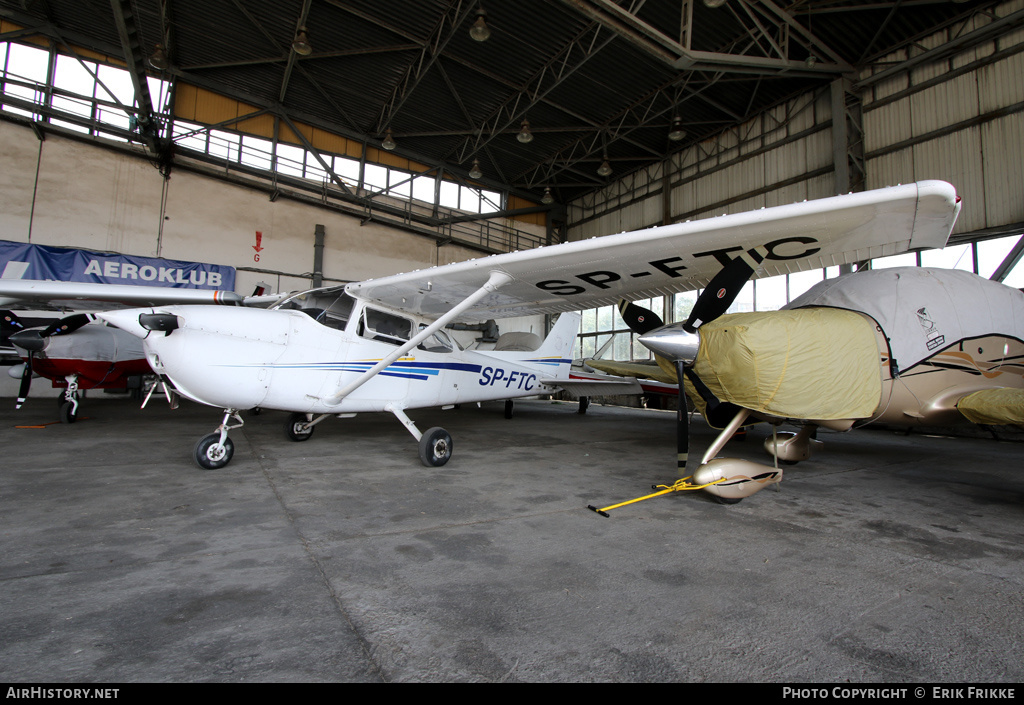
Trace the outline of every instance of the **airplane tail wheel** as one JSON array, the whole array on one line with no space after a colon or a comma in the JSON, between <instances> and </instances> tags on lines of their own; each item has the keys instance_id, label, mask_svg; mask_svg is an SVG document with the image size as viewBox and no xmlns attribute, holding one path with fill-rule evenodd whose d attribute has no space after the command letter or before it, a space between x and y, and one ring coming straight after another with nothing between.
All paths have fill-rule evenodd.
<instances>
[{"instance_id":1,"label":"airplane tail wheel","mask_svg":"<svg viewBox=\"0 0 1024 705\"><path fill-rule=\"evenodd\" d=\"M286 432L289 439L296 442L304 441L309 439L315 430L315 426L306 427L308 420L306 414L302 413L294 413L290 415L286 424Z\"/></svg>"},{"instance_id":2,"label":"airplane tail wheel","mask_svg":"<svg viewBox=\"0 0 1024 705\"><path fill-rule=\"evenodd\" d=\"M447 463L451 456L453 448L452 439L449 433L439 426L430 429L423 434L419 443L420 458L424 465L431 467L439 467Z\"/></svg>"},{"instance_id":3,"label":"airplane tail wheel","mask_svg":"<svg viewBox=\"0 0 1024 705\"><path fill-rule=\"evenodd\" d=\"M200 439L194 449L194 459L200 468L207 469L218 469L224 467L231 459L234 451L233 442L230 438L226 438L223 444L220 443L220 433L214 432Z\"/></svg>"},{"instance_id":4,"label":"airplane tail wheel","mask_svg":"<svg viewBox=\"0 0 1024 705\"><path fill-rule=\"evenodd\" d=\"M61 404L59 410L60 421L63 423L74 423L77 419L77 403L66 401Z\"/></svg>"}]
</instances>

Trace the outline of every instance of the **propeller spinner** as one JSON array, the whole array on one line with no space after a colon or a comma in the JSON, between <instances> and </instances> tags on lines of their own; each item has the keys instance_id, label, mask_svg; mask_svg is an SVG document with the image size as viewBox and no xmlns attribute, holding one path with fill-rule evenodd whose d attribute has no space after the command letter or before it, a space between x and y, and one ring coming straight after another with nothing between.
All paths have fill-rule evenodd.
<instances>
[{"instance_id":1,"label":"propeller spinner","mask_svg":"<svg viewBox=\"0 0 1024 705\"><path fill-rule=\"evenodd\" d=\"M688 459L689 437L689 418L684 400L685 390L684 377L689 380L705 404L705 416L711 425L721 428L728 424L741 409L736 405L718 400L692 369L698 353L700 338L698 331L700 326L714 320L726 312L767 254L765 248L756 248L742 253L721 269L709 283L695 303L685 322L665 325L655 313L637 305L622 300L619 305L620 314L629 327L640 336L639 341L654 353L674 363L680 396L677 412L677 462L680 473L684 473Z\"/></svg>"}]
</instances>

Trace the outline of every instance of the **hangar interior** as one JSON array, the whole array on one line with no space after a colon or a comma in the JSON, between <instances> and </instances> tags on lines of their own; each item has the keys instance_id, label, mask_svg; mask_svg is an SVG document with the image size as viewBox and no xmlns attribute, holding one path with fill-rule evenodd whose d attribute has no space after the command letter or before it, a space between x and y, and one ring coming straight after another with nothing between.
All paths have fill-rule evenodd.
<instances>
[{"instance_id":1,"label":"hangar interior","mask_svg":"<svg viewBox=\"0 0 1024 705\"><path fill-rule=\"evenodd\" d=\"M929 179L953 183L964 204L948 247L843 267L934 266L965 269L1020 289L1024 282L1024 0L0 0L0 241L234 267L236 292L283 291L371 278L493 255ZM639 495L675 471L677 424L669 412L608 406L582 416L572 404L530 399L512 424L487 406L451 414L461 461L424 472L399 450L409 437L383 414L363 414L297 451L271 413L255 414L237 438L240 459L229 469L206 473L188 465L179 438L210 431L209 410L109 403L91 426L52 423L53 404L0 409L5 460L1 473L0 668L11 682L362 681L875 682L1019 682L1023 674L1020 444L982 439L822 432L835 453L788 476L785 486L729 508L686 492L612 511L610 520L585 510ZM613 306L584 311L575 354L649 358ZM751 280L730 310L771 311L841 270L839 266ZM667 321L684 319L697 294L669 292L642 303ZM552 321L538 316L499 321L502 332L542 332ZM754 443L736 443L735 454L764 461ZM18 383L3 374L0 395L13 397ZM695 424L695 448L715 435Z\"/></svg>"},{"instance_id":2,"label":"hangar interior","mask_svg":"<svg viewBox=\"0 0 1024 705\"><path fill-rule=\"evenodd\" d=\"M917 263L965 268L1019 287L1024 209L1022 166L1022 8L1020 2L761 2L565 0L561 2L387 2L330 1L196 3L186 0L93 1L0 1L0 141L4 162L0 240L234 265L238 291L246 293L262 282L276 291L362 279L487 255L919 180L942 179L954 184L965 204L948 248L875 265ZM793 274L749 283L731 310L776 309L831 271ZM646 355L611 307L585 315L578 352L586 356L613 336L615 359ZM647 302L671 321L685 312L695 296L682 293ZM541 332L544 320L507 323L510 327ZM315 256L318 229L325 245Z\"/></svg>"}]
</instances>

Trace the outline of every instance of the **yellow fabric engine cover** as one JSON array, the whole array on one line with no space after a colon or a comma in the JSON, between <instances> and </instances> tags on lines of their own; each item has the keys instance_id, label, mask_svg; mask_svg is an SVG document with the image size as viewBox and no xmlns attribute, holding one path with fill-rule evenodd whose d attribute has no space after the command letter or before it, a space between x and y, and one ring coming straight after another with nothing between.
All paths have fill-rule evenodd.
<instances>
[{"instance_id":1,"label":"yellow fabric engine cover","mask_svg":"<svg viewBox=\"0 0 1024 705\"><path fill-rule=\"evenodd\" d=\"M882 391L881 359L872 321L867 317L851 311L829 308L808 308L766 312L727 314L699 328L700 344L694 371L718 398L764 414L797 419L855 419L869 417L879 405Z\"/></svg>"},{"instance_id":2,"label":"yellow fabric engine cover","mask_svg":"<svg viewBox=\"0 0 1024 705\"><path fill-rule=\"evenodd\" d=\"M1024 389L1010 388L999 388L978 391L966 396L957 403L957 409L970 421L977 424L994 425L1014 424L1024 426Z\"/></svg>"}]
</instances>

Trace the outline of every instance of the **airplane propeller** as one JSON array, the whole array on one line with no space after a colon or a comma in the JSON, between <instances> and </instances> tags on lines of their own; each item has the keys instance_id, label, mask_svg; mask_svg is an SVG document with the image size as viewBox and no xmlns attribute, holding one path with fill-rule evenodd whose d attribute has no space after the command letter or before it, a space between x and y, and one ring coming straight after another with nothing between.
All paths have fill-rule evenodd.
<instances>
[{"instance_id":1,"label":"airplane propeller","mask_svg":"<svg viewBox=\"0 0 1024 705\"><path fill-rule=\"evenodd\" d=\"M657 354L673 362L680 391L680 400L677 411L677 456L678 470L682 473L687 465L689 442L689 417L686 410L684 378L689 380L705 404L704 416L713 427L724 428L741 409L733 403L720 401L700 379L693 368L699 343L698 329L701 325L713 321L726 312L767 254L763 248L757 248L742 253L727 264L713 277L696 301L687 319L681 324L664 325L656 313L624 300L619 303L620 314L630 329L640 335L640 342Z\"/></svg>"},{"instance_id":2,"label":"airplane propeller","mask_svg":"<svg viewBox=\"0 0 1024 705\"><path fill-rule=\"evenodd\" d=\"M20 386L15 408L19 410L27 398L31 386L33 361L35 354L44 350L48 342L48 338L72 333L90 322L95 317L90 314L74 314L58 320L43 329L35 328L26 328L14 313L8 311L4 311L3 319L4 327L16 330L8 336L11 344L27 352L26 363L22 373Z\"/></svg>"}]
</instances>

